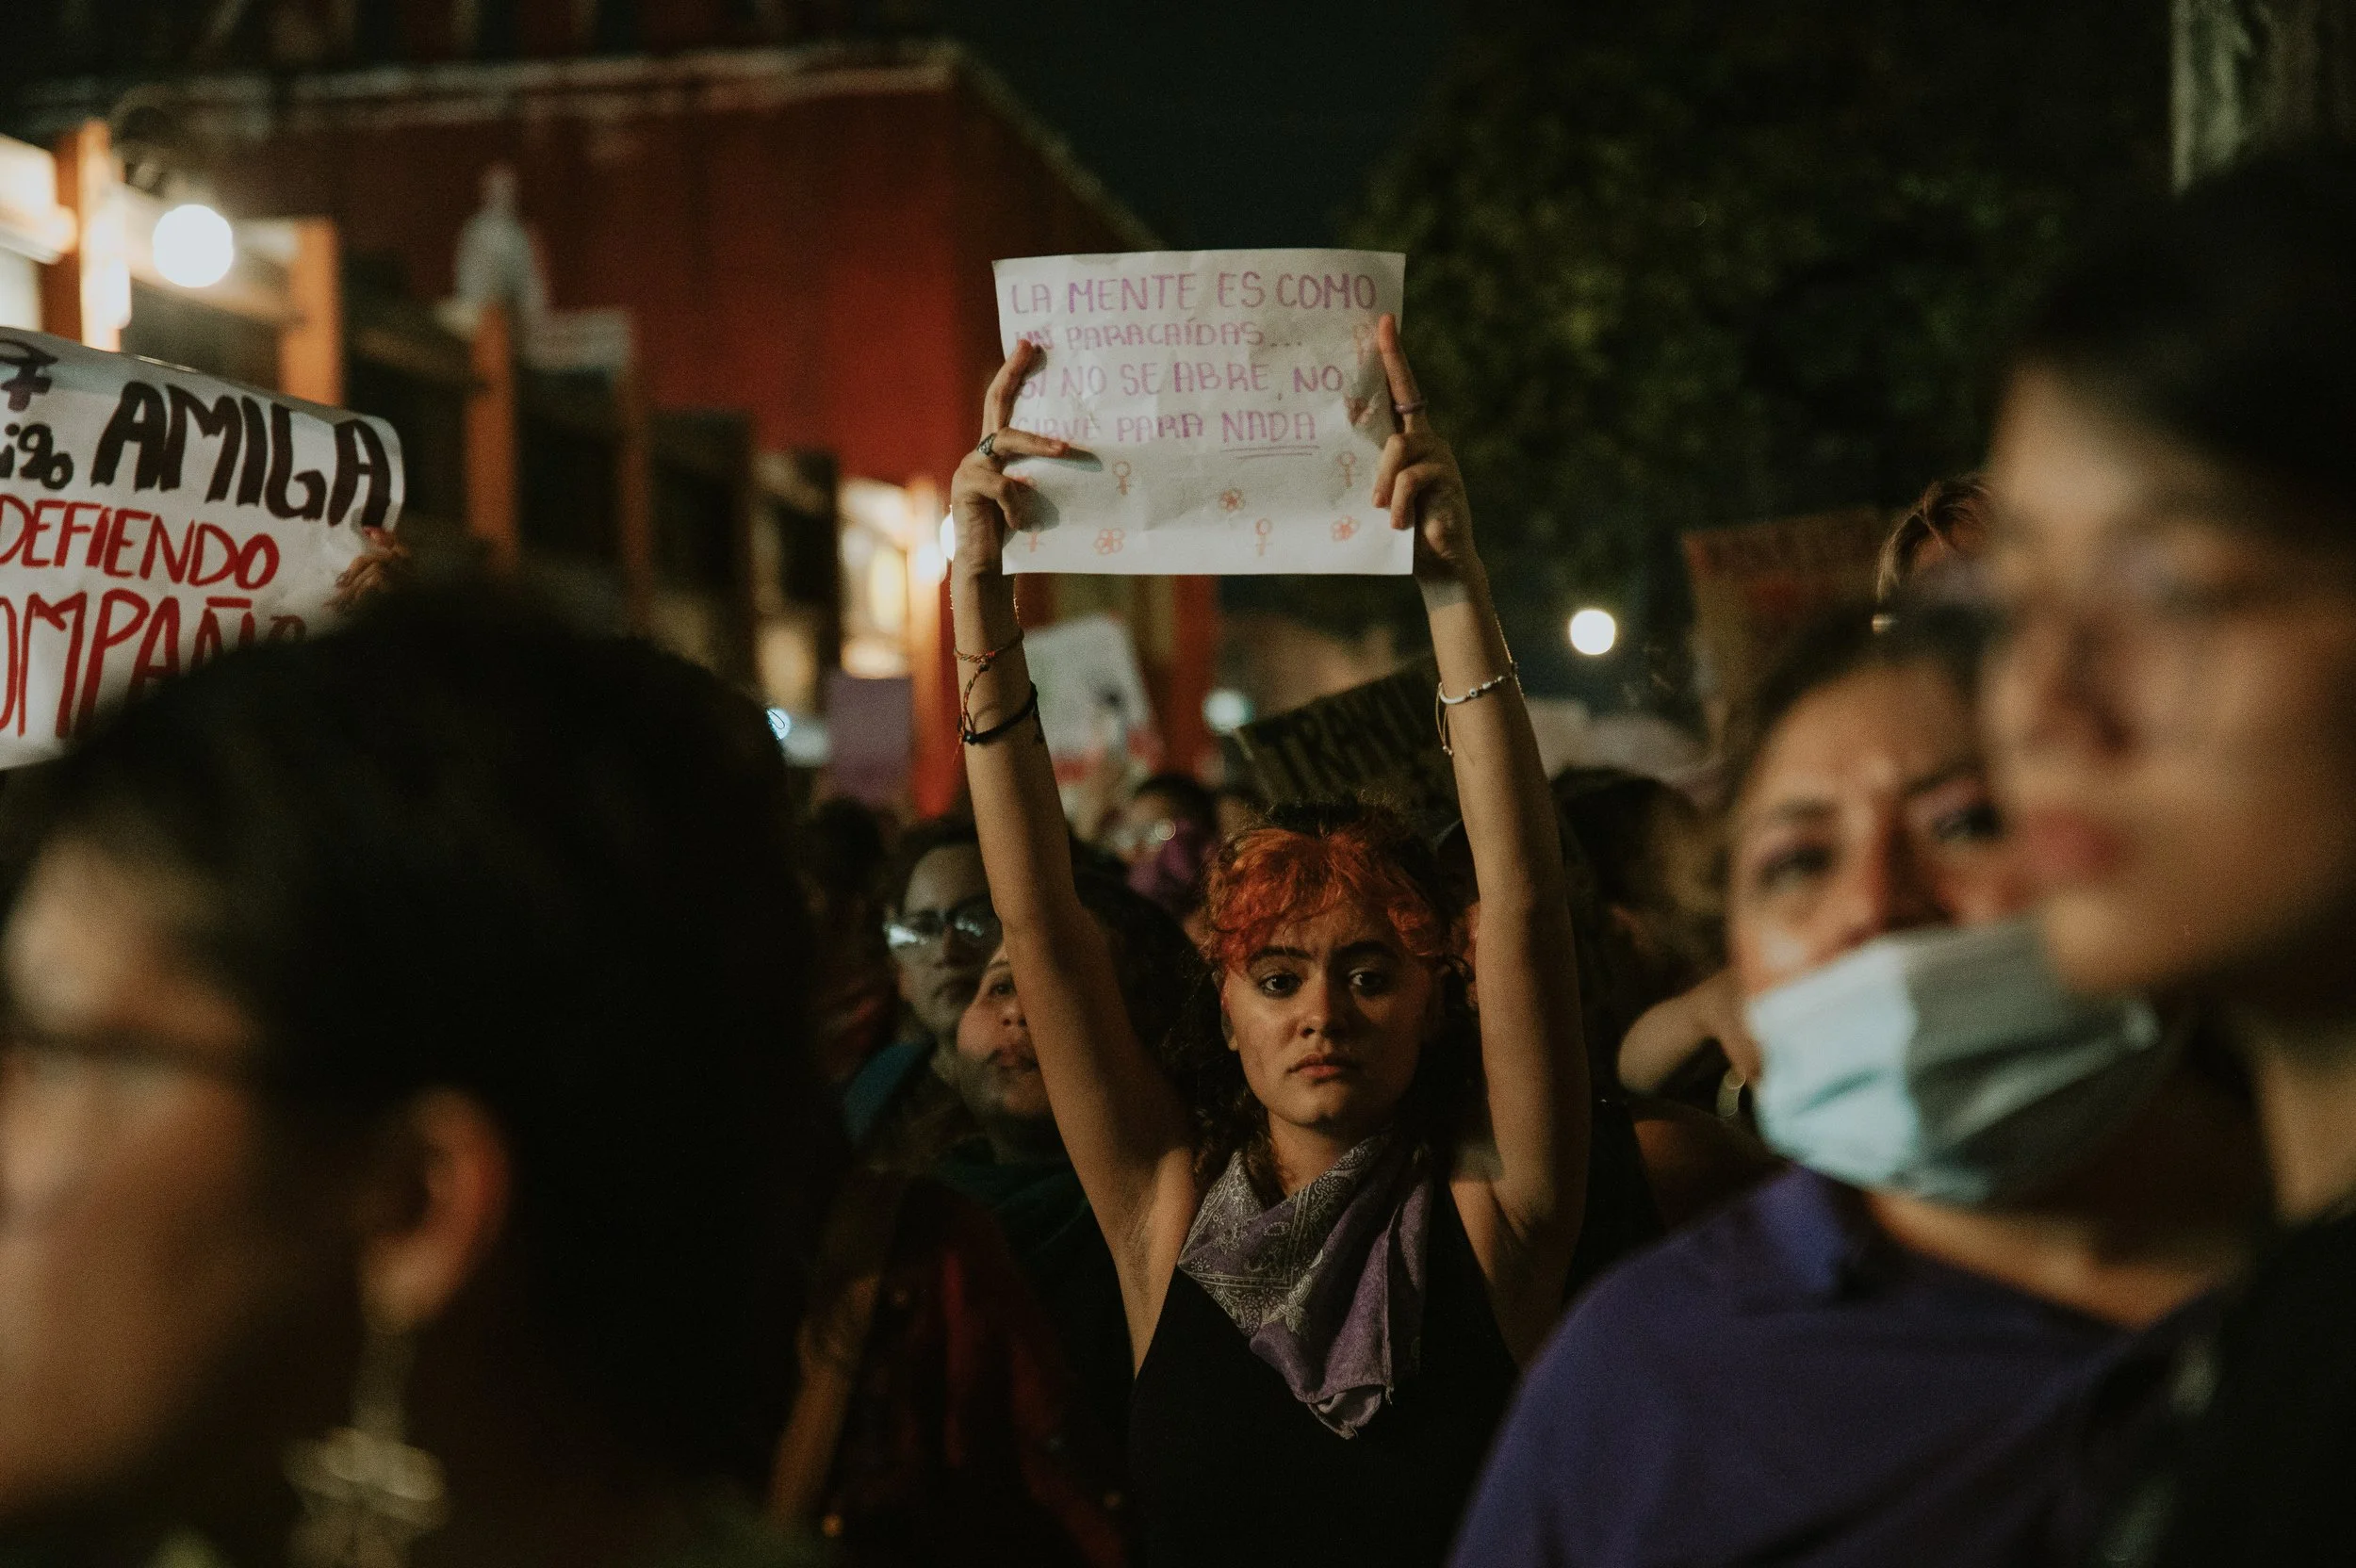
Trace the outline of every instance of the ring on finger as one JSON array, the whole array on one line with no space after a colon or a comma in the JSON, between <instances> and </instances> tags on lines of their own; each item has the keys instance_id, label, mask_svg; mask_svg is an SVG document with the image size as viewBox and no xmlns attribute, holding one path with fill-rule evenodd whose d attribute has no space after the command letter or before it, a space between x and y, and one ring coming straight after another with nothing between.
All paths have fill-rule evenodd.
<instances>
[{"instance_id":1,"label":"ring on finger","mask_svg":"<svg viewBox=\"0 0 2356 1568\"><path fill-rule=\"evenodd\" d=\"M1404 402L1395 401L1393 405L1395 415L1401 418L1422 413L1428 405L1427 400L1419 398L1413 400Z\"/></svg>"},{"instance_id":2,"label":"ring on finger","mask_svg":"<svg viewBox=\"0 0 2356 1568\"><path fill-rule=\"evenodd\" d=\"M995 460L994 444L999 431L991 431L984 435L976 449L987 460Z\"/></svg>"}]
</instances>

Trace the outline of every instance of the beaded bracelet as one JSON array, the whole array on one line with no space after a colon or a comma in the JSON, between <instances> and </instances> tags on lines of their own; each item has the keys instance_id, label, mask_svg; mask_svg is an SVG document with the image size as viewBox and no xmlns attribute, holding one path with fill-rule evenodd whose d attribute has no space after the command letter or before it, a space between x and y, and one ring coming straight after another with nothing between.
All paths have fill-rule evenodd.
<instances>
[{"instance_id":1,"label":"beaded bracelet","mask_svg":"<svg viewBox=\"0 0 2356 1568\"><path fill-rule=\"evenodd\" d=\"M1518 684L1517 665L1509 657L1507 669L1504 673L1474 686L1460 695L1451 697L1445 693L1444 685L1435 682L1435 726L1444 755L1453 758L1447 710L1460 706L1498 690L1510 682Z\"/></svg>"},{"instance_id":2,"label":"beaded bracelet","mask_svg":"<svg viewBox=\"0 0 2356 1568\"><path fill-rule=\"evenodd\" d=\"M973 674L963 681L959 694L958 726L960 737L969 737L975 727L972 713L972 695L980 679L995 666L996 662L1022 644L1023 635L1019 629L1008 643L977 654L969 654L952 645L952 651L957 662L973 666Z\"/></svg>"}]
</instances>

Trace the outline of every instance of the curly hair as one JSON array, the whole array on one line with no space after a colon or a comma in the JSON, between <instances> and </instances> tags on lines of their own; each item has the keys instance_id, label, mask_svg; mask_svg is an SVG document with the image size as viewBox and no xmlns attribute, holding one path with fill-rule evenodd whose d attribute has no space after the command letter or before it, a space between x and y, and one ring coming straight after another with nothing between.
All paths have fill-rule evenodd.
<instances>
[{"instance_id":1,"label":"curly hair","mask_svg":"<svg viewBox=\"0 0 2356 1568\"><path fill-rule=\"evenodd\" d=\"M1203 956L1210 971L1161 1050L1165 1070L1176 1081L1195 1119L1198 1169L1213 1175L1239 1152L1254 1185L1271 1201L1281 1193L1269 1142L1267 1111L1248 1086L1239 1056L1227 1045L1218 999L1221 976L1241 968L1284 926L1317 918L1348 902L1382 912L1408 954L1431 968L1442 987L1442 1024L1425 1044L1399 1117L1412 1135L1428 1144L1454 1133L1479 1082L1478 1035L1464 956L1464 891L1435 853L1396 810L1363 801L1279 806L1262 823L1225 844L1205 883Z\"/></svg>"}]
</instances>

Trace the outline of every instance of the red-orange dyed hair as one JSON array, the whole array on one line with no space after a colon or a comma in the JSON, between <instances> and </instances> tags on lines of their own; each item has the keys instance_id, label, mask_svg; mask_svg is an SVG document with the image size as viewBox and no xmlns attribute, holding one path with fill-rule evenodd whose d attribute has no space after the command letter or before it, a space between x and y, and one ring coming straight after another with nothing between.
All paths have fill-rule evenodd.
<instances>
[{"instance_id":1,"label":"red-orange dyed hair","mask_svg":"<svg viewBox=\"0 0 2356 1568\"><path fill-rule=\"evenodd\" d=\"M1457 956L1458 946L1451 914L1408 867L1425 858L1407 825L1384 812L1367 812L1314 832L1276 824L1250 829L1230 841L1211 868L1205 884L1206 959L1219 972L1240 969L1284 926L1318 917L1347 902L1380 911L1390 922L1407 954L1429 963L1442 963Z\"/></svg>"}]
</instances>

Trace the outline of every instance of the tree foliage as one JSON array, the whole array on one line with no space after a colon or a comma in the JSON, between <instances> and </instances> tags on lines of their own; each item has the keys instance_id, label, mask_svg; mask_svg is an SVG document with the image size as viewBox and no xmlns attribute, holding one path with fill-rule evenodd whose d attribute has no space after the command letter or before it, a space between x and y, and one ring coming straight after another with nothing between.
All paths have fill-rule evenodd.
<instances>
[{"instance_id":1,"label":"tree foliage","mask_svg":"<svg viewBox=\"0 0 2356 1568\"><path fill-rule=\"evenodd\" d=\"M1977 458L2007 334L2055 265L2105 208L2165 179L2167 8L2155 0L1643 0L1643 4L1551 6L1472 22L1439 89L1345 228L1350 243L1407 252L1407 335L1426 389L1468 473L1485 543L1517 619L1552 629L1575 595L1627 596L1638 577L1667 577L1675 531L1868 501L1893 505Z\"/></svg>"}]
</instances>

